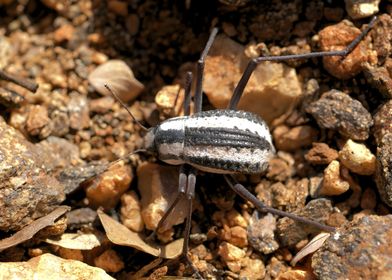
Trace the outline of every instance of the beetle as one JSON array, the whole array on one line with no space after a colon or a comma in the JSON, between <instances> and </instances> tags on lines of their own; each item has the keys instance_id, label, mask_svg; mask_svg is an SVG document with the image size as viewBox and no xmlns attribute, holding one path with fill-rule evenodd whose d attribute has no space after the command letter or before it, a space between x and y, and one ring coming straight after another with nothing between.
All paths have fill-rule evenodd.
<instances>
[{"instance_id":1,"label":"beetle","mask_svg":"<svg viewBox=\"0 0 392 280\"><path fill-rule=\"evenodd\" d=\"M260 57L251 59L235 89L227 109L201 111L202 97L202 84L205 59L219 30L213 29L197 64L196 85L194 95L194 114L190 115L192 73L188 72L186 78L184 108L184 116L171 118L152 128L147 129L138 122L141 127L146 130L144 149L155 154L163 162L174 165L181 165L177 196L164 214L151 238L163 225L180 200L185 198L188 202L182 255L192 267L198 277L202 278L188 257L189 240L191 225L192 201L195 194L196 174L198 170L219 174L223 174L228 185L239 195L253 204L260 212L267 212L288 218L317 227L321 230L331 232L336 229L307 218L266 206L260 201L243 186L233 181L232 174L261 174L268 168L268 161L275 153L271 135L267 125L260 117L252 113L236 109L245 87L251 75L259 63L266 61L282 61L292 59L304 59L328 56L346 56L353 50L375 24L376 17L374 17L367 26L344 50L336 51L313 52L304 54ZM123 106L137 123L137 121L120 99L106 86L111 93Z\"/></svg>"}]
</instances>

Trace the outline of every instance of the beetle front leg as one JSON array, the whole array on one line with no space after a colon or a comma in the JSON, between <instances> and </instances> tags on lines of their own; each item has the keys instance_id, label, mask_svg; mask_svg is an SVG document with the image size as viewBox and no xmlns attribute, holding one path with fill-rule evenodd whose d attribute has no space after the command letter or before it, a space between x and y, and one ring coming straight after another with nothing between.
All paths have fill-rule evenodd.
<instances>
[{"instance_id":1,"label":"beetle front leg","mask_svg":"<svg viewBox=\"0 0 392 280\"><path fill-rule=\"evenodd\" d=\"M156 228L152 233L152 234L147 237L147 240L151 240L154 239L157 233L164 225L170 215L173 211L173 210L185 195L186 194L187 182L187 176L185 172L185 168L182 164L180 168L179 180L178 191L175 198L160 220Z\"/></svg>"},{"instance_id":2,"label":"beetle front leg","mask_svg":"<svg viewBox=\"0 0 392 280\"><path fill-rule=\"evenodd\" d=\"M187 216L186 221L184 235L184 240L182 252L182 256L185 260L191 267L194 273L199 279L203 279L203 277L199 274L198 270L194 265L188 255L189 249L189 243L191 228L191 224L192 220L191 220L193 208L193 199L195 195L196 176L196 172L198 172L193 168L190 169L187 179L187 185L185 197L188 202Z\"/></svg>"}]
</instances>

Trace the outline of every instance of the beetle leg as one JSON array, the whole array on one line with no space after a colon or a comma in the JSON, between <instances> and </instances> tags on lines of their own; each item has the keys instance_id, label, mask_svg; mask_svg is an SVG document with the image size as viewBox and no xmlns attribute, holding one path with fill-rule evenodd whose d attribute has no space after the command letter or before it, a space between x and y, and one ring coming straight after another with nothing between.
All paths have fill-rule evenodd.
<instances>
[{"instance_id":1,"label":"beetle leg","mask_svg":"<svg viewBox=\"0 0 392 280\"><path fill-rule=\"evenodd\" d=\"M366 35L374 25L377 17L373 17L367 27L363 30L361 34L356 37L344 50L336 51L332 51L314 52L302 54L289 55L277 56L268 56L255 58L250 61L247 66L242 76L235 89L232 97L229 104L228 109L235 110L240 100L243 93L244 89L248 82L251 75L259 63L266 61L282 61L292 59L306 59L318 57L331 56L340 56L344 57L348 55L359 43Z\"/></svg>"},{"instance_id":2,"label":"beetle leg","mask_svg":"<svg viewBox=\"0 0 392 280\"><path fill-rule=\"evenodd\" d=\"M237 183L238 184L233 184L226 174L225 176L225 180L233 190L235 192L239 195L246 200L251 202L257 209L262 212L266 212L277 215L283 217L287 217L298 222L304 223L318 228L324 231L331 232L335 231L335 228L330 226L325 225L313 220L306 218L287 212L276 209L268 206L263 203L259 200L252 194L242 185Z\"/></svg>"},{"instance_id":3,"label":"beetle leg","mask_svg":"<svg viewBox=\"0 0 392 280\"><path fill-rule=\"evenodd\" d=\"M186 73L185 92L184 101L183 105L184 113L185 116L189 116L190 114L191 93L191 86L193 78L192 72L188 72Z\"/></svg>"},{"instance_id":4,"label":"beetle leg","mask_svg":"<svg viewBox=\"0 0 392 280\"><path fill-rule=\"evenodd\" d=\"M188 255L189 247L189 243L191 227L191 220L193 203L193 199L195 195L196 174L196 170L192 167L188 174L187 183L187 187L185 196L188 202L187 216L186 221L184 235L184 240L182 252L182 256L191 267L194 273L199 279L203 279L201 275L199 274L198 270L194 265Z\"/></svg>"},{"instance_id":5,"label":"beetle leg","mask_svg":"<svg viewBox=\"0 0 392 280\"><path fill-rule=\"evenodd\" d=\"M202 87L204 70L205 60L209 50L210 49L217 34L218 30L217 28L214 28L211 33L205 47L197 64L197 76L195 94L195 98L194 103L195 113L201 112L202 108Z\"/></svg>"},{"instance_id":6,"label":"beetle leg","mask_svg":"<svg viewBox=\"0 0 392 280\"><path fill-rule=\"evenodd\" d=\"M187 187L187 176L185 172L185 168L183 164L180 168L178 191L176 197L173 201L160 220L156 228L147 238L147 240L151 240L155 238L156 234L159 230L159 229L163 227L168 218L173 211L173 210L181 200L185 196Z\"/></svg>"}]
</instances>

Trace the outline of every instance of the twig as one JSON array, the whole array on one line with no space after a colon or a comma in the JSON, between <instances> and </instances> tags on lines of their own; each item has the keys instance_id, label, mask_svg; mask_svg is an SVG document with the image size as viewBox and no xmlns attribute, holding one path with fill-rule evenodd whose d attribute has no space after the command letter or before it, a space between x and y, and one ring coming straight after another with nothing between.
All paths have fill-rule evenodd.
<instances>
[{"instance_id":1,"label":"twig","mask_svg":"<svg viewBox=\"0 0 392 280\"><path fill-rule=\"evenodd\" d=\"M0 79L1 79L12 82L16 84L25 88L34 93L36 92L38 88L38 84L33 81L19 77L13 75L0 70Z\"/></svg>"}]
</instances>

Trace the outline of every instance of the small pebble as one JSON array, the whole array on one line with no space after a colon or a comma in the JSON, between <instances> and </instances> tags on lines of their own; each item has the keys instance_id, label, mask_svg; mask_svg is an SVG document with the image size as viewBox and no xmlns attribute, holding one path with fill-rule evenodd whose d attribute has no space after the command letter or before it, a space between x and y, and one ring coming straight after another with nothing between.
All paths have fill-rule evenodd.
<instances>
[{"instance_id":1,"label":"small pebble","mask_svg":"<svg viewBox=\"0 0 392 280\"><path fill-rule=\"evenodd\" d=\"M91 184L87 187L86 191L86 195L88 199L90 204L95 207L101 206L107 209L111 209L116 206L122 194L128 189L131 182L133 178L132 169L128 165L124 165L121 161L112 166L106 171L93 180Z\"/></svg>"},{"instance_id":2,"label":"small pebble","mask_svg":"<svg viewBox=\"0 0 392 280\"><path fill-rule=\"evenodd\" d=\"M272 196L272 206L276 208L283 209L290 212L303 207L305 204L307 196L308 196L309 182L307 178L299 179L290 179L286 182L284 184L280 182L275 183L271 185L268 191L270 191Z\"/></svg>"},{"instance_id":3,"label":"small pebble","mask_svg":"<svg viewBox=\"0 0 392 280\"><path fill-rule=\"evenodd\" d=\"M165 115L173 117L176 116L180 115L180 114L184 100L184 89L183 89L178 85L168 85L170 86L165 86L161 88L158 92L155 97L155 102L158 106L159 109L163 111Z\"/></svg>"},{"instance_id":4,"label":"small pebble","mask_svg":"<svg viewBox=\"0 0 392 280\"><path fill-rule=\"evenodd\" d=\"M247 227L248 223L244 217L237 211L234 208L226 213L225 218L227 219L228 225L232 227L237 226L239 226L245 228Z\"/></svg>"},{"instance_id":5,"label":"small pebble","mask_svg":"<svg viewBox=\"0 0 392 280\"><path fill-rule=\"evenodd\" d=\"M270 260L269 263L266 268L267 270L267 274L270 278L274 279L280 274L288 270L288 268L283 261L278 260L277 258L273 256Z\"/></svg>"},{"instance_id":6,"label":"small pebble","mask_svg":"<svg viewBox=\"0 0 392 280\"><path fill-rule=\"evenodd\" d=\"M258 212L254 212L250 221L247 231L248 235L248 239L251 246L258 251L264 254L270 254L275 251L279 248L279 244L275 238L276 220L272 214L267 214L262 219L258 218Z\"/></svg>"},{"instance_id":7,"label":"small pebble","mask_svg":"<svg viewBox=\"0 0 392 280\"><path fill-rule=\"evenodd\" d=\"M359 19L368 17L377 13L378 13L380 0L345 0L345 7L347 12L351 18L355 19Z\"/></svg>"},{"instance_id":8,"label":"small pebble","mask_svg":"<svg viewBox=\"0 0 392 280\"><path fill-rule=\"evenodd\" d=\"M67 107L69 116L70 126L72 129L79 130L90 127L90 123L89 110L87 99L85 96L79 94L79 93L74 92L70 94L70 100Z\"/></svg>"},{"instance_id":9,"label":"small pebble","mask_svg":"<svg viewBox=\"0 0 392 280\"><path fill-rule=\"evenodd\" d=\"M89 108L90 112L103 114L109 112L112 108L115 101L112 97L108 96L104 97L103 97L96 99L94 99L89 102Z\"/></svg>"},{"instance_id":10,"label":"small pebble","mask_svg":"<svg viewBox=\"0 0 392 280\"><path fill-rule=\"evenodd\" d=\"M324 173L323 181L318 192L319 195L330 195L328 196L338 195L342 194L349 190L350 186L348 182L343 179L340 175L340 165L339 161L335 160L334 160L325 168Z\"/></svg>"},{"instance_id":11,"label":"small pebble","mask_svg":"<svg viewBox=\"0 0 392 280\"><path fill-rule=\"evenodd\" d=\"M56 30L55 29L54 35L54 39L56 43L61 43L65 41L70 41L73 37L75 32L75 28L70 24L67 24L63 25Z\"/></svg>"},{"instance_id":12,"label":"small pebble","mask_svg":"<svg viewBox=\"0 0 392 280\"><path fill-rule=\"evenodd\" d=\"M370 114L359 101L352 98L346 93L335 90L330 90L322 95L320 99L312 103L306 107L306 111L314 117L321 128L332 129L337 130L342 136L356 140L366 140L369 136L369 132L370 128L373 124L372 116Z\"/></svg>"},{"instance_id":13,"label":"small pebble","mask_svg":"<svg viewBox=\"0 0 392 280\"><path fill-rule=\"evenodd\" d=\"M52 130L51 135L61 137L69 133L70 123L68 112L64 111L57 110L53 110L50 115L51 123Z\"/></svg>"},{"instance_id":14,"label":"small pebble","mask_svg":"<svg viewBox=\"0 0 392 280\"><path fill-rule=\"evenodd\" d=\"M144 223L142 219L141 212L141 205L139 199L134 191L131 191L126 193L121 196L121 206L120 211L122 224L133 231L138 232L142 231L144 228Z\"/></svg>"},{"instance_id":15,"label":"small pebble","mask_svg":"<svg viewBox=\"0 0 392 280\"><path fill-rule=\"evenodd\" d=\"M44 138L48 137L51 131L49 127L50 120L48 116L48 111L46 107L41 105L34 105L30 107L30 108L26 122L26 129L29 134L33 136L39 136L40 138Z\"/></svg>"},{"instance_id":16,"label":"small pebble","mask_svg":"<svg viewBox=\"0 0 392 280\"><path fill-rule=\"evenodd\" d=\"M338 157L338 152L334 149L330 148L327 144L323 143L312 143L313 147L309 150L305 156L305 159L310 163L316 165L323 165L328 164L332 161L337 159Z\"/></svg>"},{"instance_id":17,"label":"small pebble","mask_svg":"<svg viewBox=\"0 0 392 280\"><path fill-rule=\"evenodd\" d=\"M237 226L235 226L230 228L225 226L222 232L222 239L238 247L243 248L247 246L248 245L247 232L243 227Z\"/></svg>"},{"instance_id":18,"label":"small pebble","mask_svg":"<svg viewBox=\"0 0 392 280\"><path fill-rule=\"evenodd\" d=\"M245 258L241 260L241 262L243 269L239 272L240 279L250 279L248 280L257 279L264 279L266 273L265 266L263 262L263 261L258 258L253 259L248 257L245 257Z\"/></svg>"},{"instance_id":19,"label":"small pebble","mask_svg":"<svg viewBox=\"0 0 392 280\"><path fill-rule=\"evenodd\" d=\"M323 180L323 176L319 174L319 175L314 176L309 178L309 194L310 194L312 198L314 198L318 197L318 192L322 184Z\"/></svg>"},{"instance_id":20,"label":"small pebble","mask_svg":"<svg viewBox=\"0 0 392 280\"><path fill-rule=\"evenodd\" d=\"M383 66L388 70L389 74L391 69L390 62L390 53L392 49L392 45L391 38L392 40L392 35L390 31L392 27L392 21L391 12L387 13L383 13L379 15L371 32L373 44L373 48L377 54L377 61L378 59L377 66ZM392 8L392 6L389 7Z\"/></svg>"},{"instance_id":21,"label":"small pebble","mask_svg":"<svg viewBox=\"0 0 392 280\"><path fill-rule=\"evenodd\" d=\"M109 11L113 12L117 15L125 17L128 15L128 6L127 2L124 1L112 0L107 3Z\"/></svg>"},{"instance_id":22,"label":"small pebble","mask_svg":"<svg viewBox=\"0 0 392 280\"><path fill-rule=\"evenodd\" d=\"M66 214L67 220L67 229L71 229L72 230L76 228L78 229L83 227L87 227L92 224L97 217L97 212L93 210L90 208L84 207L86 208L82 208L76 209L71 211Z\"/></svg>"},{"instance_id":23,"label":"small pebble","mask_svg":"<svg viewBox=\"0 0 392 280\"><path fill-rule=\"evenodd\" d=\"M332 75L340 79L348 79L354 77L362 71L364 63L370 61L368 42L364 38L356 47L352 52L342 59L342 56L329 56L323 57L323 64L325 69ZM322 51L339 50L345 49L361 32L360 30L351 24L349 24L345 21L340 22L340 23L326 27L319 32L319 38L320 46Z\"/></svg>"},{"instance_id":24,"label":"small pebble","mask_svg":"<svg viewBox=\"0 0 392 280\"><path fill-rule=\"evenodd\" d=\"M277 155L278 157L271 158L269 161L268 171L266 175L267 178L276 181L284 182L285 181L294 175L295 170L294 165L294 159L293 159L291 154L285 153L281 151L279 151ZM281 157L283 154L288 156L286 157Z\"/></svg>"},{"instance_id":25,"label":"small pebble","mask_svg":"<svg viewBox=\"0 0 392 280\"><path fill-rule=\"evenodd\" d=\"M308 125L297 126L292 128L290 128L284 125L280 125L274 129L273 134L274 141L275 143L275 147L280 150L287 151L294 151L307 146L311 145L317 139L318 131L312 127Z\"/></svg>"},{"instance_id":26,"label":"small pebble","mask_svg":"<svg viewBox=\"0 0 392 280\"><path fill-rule=\"evenodd\" d=\"M42 3L49 8L53 9L59 13L63 13L65 14L68 10L70 8L71 4L69 1L65 0L43 0Z\"/></svg>"},{"instance_id":27,"label":"small pebble","mask_svg":"<svg viewBox=\"0 0 392 280\"><path fill-rule=\"evenodd\" d=\"M274 279L276 280L314 280L314 275L311 270L293 269L289 269L289 270L279 274L277 278Z\"/></svg>"},{"instance_id":28,"label":"small pebble","mask_svg":"<svg viewBox=\"0 0 392 280\"><path fill-rule=\"evenodd\" d=\"M371 175L375 172L376 164L376 158L371 152L364 144L360 144L353 141L350 138L339 152L339 158L340 162L350 170L355 173L362 175Z\"/></svg>"},{"instance_id":29,"label":"small pebble","mask_svg":"<svg viewBox=\"0 0 392 280\"><path fill-rule=\"evenodd\" d=\"M107 272L115 273L123 269L125 265L124 264L124 263L115 251L111 249L108 249L100 255L94 259L94 262L95 266L101 268Z\"/></svg>"},{"instance_id":30,"label":"small pebble","mask_svg":"<svg viewBox=\"0 0 392 280\"><path fill-rule=\"evenodd\" d=\"M0 274L3 279L83 279L106 280L113 280L115 279L105 273L105 271L99 268L91 266L79 261L73 260L66 260L48 253L47 253L40 256L32 258L26 262L4 262L0 263Z\"/></svg>"},{"instance_id":31,"label":"small pebble","mask_svg":"<svg viewBox=\"0 0 392 280\"><path fill-rule=\"evenodd\" d=\"M218 252L219 256L225 261L239 261L243 258L244 258L246 254L245 251L227 242L223 242L219 245Z\"/></svg>"}]
</instances>

